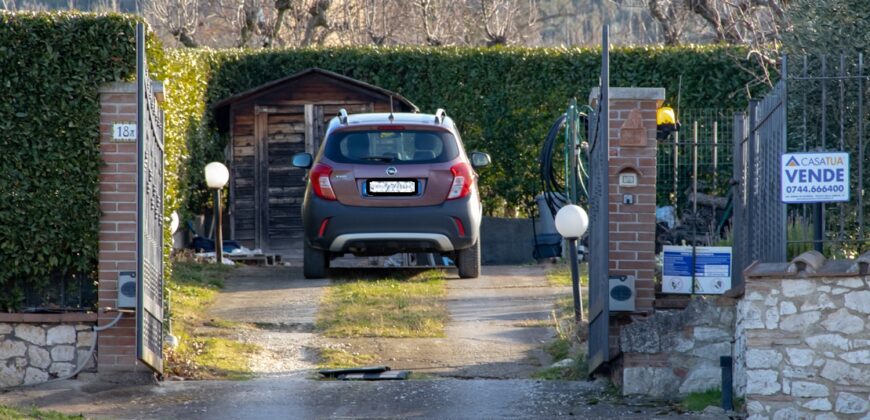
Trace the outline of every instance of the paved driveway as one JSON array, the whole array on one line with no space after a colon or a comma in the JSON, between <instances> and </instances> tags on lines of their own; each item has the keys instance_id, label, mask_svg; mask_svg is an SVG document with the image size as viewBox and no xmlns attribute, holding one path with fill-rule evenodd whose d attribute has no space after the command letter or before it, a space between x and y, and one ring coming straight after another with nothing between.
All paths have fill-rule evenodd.
<instances>
[{"instance_id":1,"label":"paved driveway","mask_svg":"<svg viewBox=\"0 0 870 420\"><path fill-rule=\"evenodd\" d=\"M622 400L606 391L606 382L528 380L532 373L551 362L541 347L554 335L551 328L521 326L531 320L548 319L555 297L570 294L569 288L548 286L542 266L503 267L484 267L481 278L463 281L449 271L447 305L451 319L444 338L414 339L326 339L317 335L313 326L320 297L330 280L303 280L299 268L239 268L209 311L210 318L247 324L238 330L238 339L258 344L265 350L250 362L258 379L241 382L217 381L167 381L161 384L121 387L109 384L66 381L33 388L0 393L0 404L37 407L72 413L84 413L87 417L240 419L257 418L551 418L577 416L584 418L663 418L674 414L667 405ZM433 379L392 382L345 382L313 380L317 348L337 345L356 352L377 355L379 363L426 374Z\"/></svg>"}]
</instances>

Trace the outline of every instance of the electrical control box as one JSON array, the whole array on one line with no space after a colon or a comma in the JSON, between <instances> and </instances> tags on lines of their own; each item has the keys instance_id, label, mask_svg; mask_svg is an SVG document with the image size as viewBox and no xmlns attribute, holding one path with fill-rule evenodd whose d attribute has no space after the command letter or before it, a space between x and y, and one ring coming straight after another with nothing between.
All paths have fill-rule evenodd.
<instances>
[{"instance_id":1,"label":"electrical control box","mask_svg":"<svg viewBox=\"0 0 870 420\"><path fill-rule=\"evenodd\" d=\"M635 300L636 295L635 286L635 276L619 275L611 275L609 278L609 308L611 312L631 311L635 311Z\"/></svg>"},{"instance_id":2,"label":"electrical control box","mask_svg":"<svg viewBox=\"0 0 870 420\"><path fill-rule=\"evenodd\" d=\"M118 292L117 307L120 309L135 309L137 306L137 283L136 272L120 272L118 280Z\"/></svg>"}]
</instances>

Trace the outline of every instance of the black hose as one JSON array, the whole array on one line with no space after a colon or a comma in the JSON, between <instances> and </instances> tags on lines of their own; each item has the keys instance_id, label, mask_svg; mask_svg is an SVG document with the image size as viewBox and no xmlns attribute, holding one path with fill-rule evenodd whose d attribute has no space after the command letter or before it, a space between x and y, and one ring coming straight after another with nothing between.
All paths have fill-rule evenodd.
<instances>
[{"instance_id":1,"label":"black hose","mask_svg":"<svg viewBox=\"0 0 870 420\"><path fill-rule=\"evenodd\" d=\"M568 202L567 189L565 177L561 176L562 168L556 168L553 164L555 154L562 150L559 134L567 122L567 115L563 114L558 117L549 130L539 156L541 186L545 201L553 217ZM575 183L579 188L578 194L582 194L583 197L588 197L586 186L587 175L582 159L583 154L578 154L577 169ZM586 114L579 113L579 118L583 123L581 129L587 129L588 120Z\"/></svg>"}]
</instances>

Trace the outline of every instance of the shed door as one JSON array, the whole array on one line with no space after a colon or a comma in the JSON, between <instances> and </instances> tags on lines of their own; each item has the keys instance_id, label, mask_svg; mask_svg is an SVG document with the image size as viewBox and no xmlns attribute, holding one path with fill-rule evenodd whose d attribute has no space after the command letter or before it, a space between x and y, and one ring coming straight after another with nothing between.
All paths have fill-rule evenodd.
<instances>
[{"instance_id":1,"label":"shed door","mask_svg":"<svg viewBox=\"0 0 870 420\"><path fill-rule=\"evenodd\" d=\"M268 250L299 247L302 237L301 205L305 186L305 171L291 166L291 159L294 154L305 151L305 118L303 106L283 106L258 109L257 119L260 142L260 173L259 192L261 207L260 246Z\"/></svg>"}]
</instances>

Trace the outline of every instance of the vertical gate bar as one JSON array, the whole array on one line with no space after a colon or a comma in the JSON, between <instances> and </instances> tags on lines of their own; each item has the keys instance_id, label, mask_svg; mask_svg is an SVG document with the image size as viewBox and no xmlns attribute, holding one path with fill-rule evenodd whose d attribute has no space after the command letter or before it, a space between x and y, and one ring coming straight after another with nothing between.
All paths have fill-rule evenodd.
<instances>
[{"instance_id":1,"label":"vertical gate bar","mask_svg":"<svg viewBox=\"0 0 870 420\"><path fill-rule=\"evenodd\" d=\"M821 119L820 136L821 150L825 150L826 146L827 124L827 60L826 55L822 55L821 72L822 72L821 83L822 87L821 110ZM814 206L814 249L820 253L824 253L825 211L825 205L817 202Z\"/></svg>"},{"instance_id":2,"label":"vertical gate bar","mask_svg":"<svg viewBox=\"0 0 870 420\"><path fill-rule=\"evenodd\" d=\"M863 108L864 86L863 81L864 74L863 53L858 53L858 69L857 112L858 116L857 120L858 142L858 217L859 224L858 237L859 242L858 247L858 253L863 252L864 242L864 207L863 200L864 192L863 183L864 177L863 173L864 151L864 142L863 123L864 119Z\"/></svg>"},{"instance_id":3,"label":"vertical gate bar","mask_svg":"<svg viewBox=\"0 0 870 420\"><path fill-rule=\"evenodd\" d=\"M136 357L141 360L144 356L144 345L143 341L144 329L144 259L143 255L145 250L144 243L144 230L142 226L145 218L144 200L145 194L144 186L145 174L144 164L145 146L145 87L144 26L141 22L136 25L136 69L137 91L137 115L136 119L137 129L137 231L137 266L136 270L137 290L136 297L137 301L136 320Z\"/></svg>"},{"instance_id":4,"label":"vertical gate bar","mask_svg":"<svg viewBox=\"0 0 870 420\"><path fill-rule=\"evenodd\" d=\"M673 201L674 211L675 215L678 214L678 204L679 192L678 188L679 180L679 141L680 131L678 128L674 133L674 144L673 151L674 149L673 157L674 155L673 180L674 178L673 187L674 192Z\"/></svg>"},{"instance_id":5,"label":"vertical gate bar","mask_svg":"<svg viewBox=\"0 0 870 420\"><path fill-rule=\"evenodd\" d=\"M733 123L732 140L733 144L732 155L733 164L732 169L732 191L733 215L731 228L734 265L732 269L732 288L737 288L743 284L742 272L746 267L745 253L747 240L746 235L744 215L745 203L743 199L744 180L743 171L744 165L743 146L745 122L745 114L736 112L733 116Z\"/></svg>"},{"instance_id":6,"label":"vertical gate bar","mask_svg":"<svg viewBox=\"0 0 870 420\"><path fill-rule=\"evenodd\" d=\"M758 205L758 196L756 191L757 187L758 175L756 166L757 162L756 136L757 110L759 102L757 99L751 99L749 103L749 123L747 144L749 153L748 158L747 209L748 216L746 221L750 234L757 231L758 218L756 217L755 210ZM749 256L747 262L757 259L757 251L758 244L751 240L747 244Z\"/></svg>"},{"instance_id":7,"label":"vertical gate bar","mask_svg":"<svg viewBox=\"0 0 870 420\"><path fill-rule=\"evenodd\" d=\"M609 331L610 320L608 291L609 251L609 86L609 26L605 25L602 31L602 60L599 84L598 112L594 121L596 137L590 151L590 181L593 191L590 195L591 209L590 219L591 223L590 240L591 250L589 264L589 328L588 353L588 371L590 375L604 366L610 361L609 348L610 344Z\"/></svg>"},{"instance_id":8,"label":"vertical gate bar","mask_svg":"<svg viewBox=\"0 0 870 420\"><path fill-rule=\"evenodd\" d=\"M777 112L781 120L780 124L781 134L779 141L779 147L771 162L774 169L773 171L777 179L775 184L781 188L782 184L782 174L779 168L781 155L787 152L788 144L788 56L783 54L782 65L782 74L783 72L781 105ZM779 199L779 194L772 193L773 201L781 208L778 214L779 218L775 226L779 231L778 238L780 242L776 249L778 250L776 257L778 261L786 261L788 257L787 247L788 239L788 231L787 210L788 206Z\"/></svg>"},{"instance_id":9,"label":"vertical gate bar","mask_svg":"<svg viewBox=\"0 0 870 420\"><path fill-rule=\"evenodd\" d=\"M713 184L714 188L718 189L718 124L718 118L713 120L712 138L713 148L712 152L713 168Z\"/></svg>"},{"instance_id":10,"label":"vertical gate bar","mask_svg":"<svg viewBox=\"0 0 870 420\"><path fill-rule=\"evenodd\" d=\"M610 132L609 95L610 72L609 67L609 24L604 26L602 36L602 75L601 80L602 102L601 107L602 111L601 118L604 129L598 131L601 138L601 153L604 157L603 162L603 169L599 174L602 179L602 193L601 218L601 235L605 242L601 244L603 257L600 269L599 297L602 308L601 330L604 331L602 347L603 362L608 363L610 359L610 349L609 324L610 320L609 299L609 213L609 136Z\"/></svg>"},{"instance_id":11,"label":"vertical gate bar","mask_svg":"<svg viewBox=\"0 0 870 420\"><path fill-rule=\"evenodd\" d=\"M840 53L838 86L839 130L839 151L845 151L845 113L844 109L845 103L844 97L845 93L844 89L845 77L845 54ZM843 248L845 237L845 202L838 203L839 211L839 232L837 237L838 241L838 250Z\"/></svg>"},{"instance_id":12,"label":"vertical gate bar","mask_svg":"<svg viewBox=\"0 0 870 420\"><path fill-rule=\"evenodd\" d=\"M808 139L807 108L807 93L808 87L806 86L801 90L802 94L802 98L799 105L802 111L802 146L801 151L806 152L808 151L807 143ZM805 243L809 242L809 231L808 206L807 204L801 204L802 215L801 226L801 234L803 242ZM802 61L803 63L801 77L802 83L806 83L806 81L808 70L808 58L805 54Z\"/></svg>"}]
</instances>

